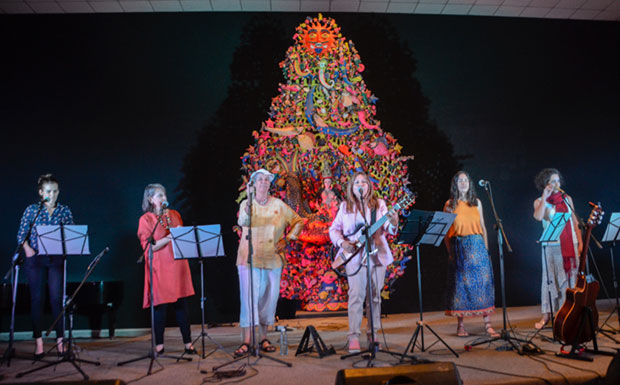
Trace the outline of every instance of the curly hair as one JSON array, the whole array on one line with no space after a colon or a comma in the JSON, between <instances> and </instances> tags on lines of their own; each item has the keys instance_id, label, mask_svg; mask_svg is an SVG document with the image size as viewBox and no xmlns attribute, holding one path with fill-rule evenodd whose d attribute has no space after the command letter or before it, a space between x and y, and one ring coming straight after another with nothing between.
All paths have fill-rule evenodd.
<instances>
[{"instance_id":1,"label":"curly hair","mask_svg":"<svg viewBox=\"0 0 620 385\"><path fill-rule=\"evenodd\" d=\"M460 175L464 175L468 178L469 182L469 188L466 194L465 199L469 206L474 207L478 207L478 199L473 181L469 174L465 171L461 170L456 173L452 178L450 192L449 207L453 212L458 204L460 194L458 188L458 179Z\"/></svg>"},{"instance_id":2,"label":"curly hair","mask_svg":"<svg viewBox=\"0 0 620 385\"><path fill-rule=\"evenodd\" d=\"M543 191L548 184L550 179L553 174L557 174L559 176L561 185L564 185L564 179L561 173L555 168L545 168L540 171L537 175L534 180L536 187L539 191Z\"/></svg>"}]
</instances>

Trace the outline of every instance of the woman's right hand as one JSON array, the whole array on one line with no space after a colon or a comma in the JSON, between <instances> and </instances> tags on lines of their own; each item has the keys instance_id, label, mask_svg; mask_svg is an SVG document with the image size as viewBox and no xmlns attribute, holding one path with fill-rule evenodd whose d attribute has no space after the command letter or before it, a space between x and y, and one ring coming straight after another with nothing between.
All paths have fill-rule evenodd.
<instances>
[{"instance_id":1,"label":"woman's right hand","mask_svg":"<svg viewBox=\"0 0 620 385\"><path fill-rule=\"evenodd\" d=\"M23 247L26 257L29 258L35 255L35 252L33 248L29 246L29 245L26 241L23 245Z\"/></svg>"},{"instance_id":2,"label":"woman's right hand","mask_svg":"<svg viewBox=\"0 0 620 385\"><path fill-rule=\"evenodd\" d=\"M348 253L353 253L356 249L355 245L354 244L350 242L345 240L346 241L342 242L341 247Z\"/></svg>"},{"instance_id":3,"label":"woman's right hand","mask_svg":"<svg viewBox=\"0 0 620 385\"><path fill-rule=\"evenodd\" d=\"M542 193L542 198L543 202L553 193L554 189L554 188L552 185L548 184L544 189Z\"/></svg>"}]
</instances>

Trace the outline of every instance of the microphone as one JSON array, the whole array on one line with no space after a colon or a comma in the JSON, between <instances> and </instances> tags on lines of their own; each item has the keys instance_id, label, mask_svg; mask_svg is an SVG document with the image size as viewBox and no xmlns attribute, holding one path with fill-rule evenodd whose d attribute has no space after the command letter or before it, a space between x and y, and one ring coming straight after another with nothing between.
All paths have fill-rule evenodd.
<instances>
[{"instance_id":1,"label":"microphone","mask_svg":"<svg viewBox=\"0 0 620 385\"><path fill-rule=\"evenodd\" d=\"M169 206L169 202L167 201L163 201L161 207L163 209L167 209Z\"/></svg>"},{"instance_id":2,"label":"microphone","mask_svg":"<svg viewBox=\"0 0 620 385\"><path fill-rule=\"evenodd\" d=\"M557 191L561 192L562 194L566 194L566 192L564 190L559 187L557 187L553 188Z\"/></svg>"},{"instance_id":3,"label":"microphone","mask_svg":"<svg viewBox=\"0 0 620 385\"><path fill-rule=\"evenodd\" d=\"M478 184L480 187L484 187L486 188L490 183L491 182L481 179L480 179L478 183Z\"/></svg>"},{"instance_id":4,"label":"microphone","mask_svg":"<svg viewBox=\"0 0 620 385\"><path fill-rule=\"evenodd\" d=\"M363 189L361 188L358 189L359 199L362 200L363 198Z\"/></svg>"}]
</instances>

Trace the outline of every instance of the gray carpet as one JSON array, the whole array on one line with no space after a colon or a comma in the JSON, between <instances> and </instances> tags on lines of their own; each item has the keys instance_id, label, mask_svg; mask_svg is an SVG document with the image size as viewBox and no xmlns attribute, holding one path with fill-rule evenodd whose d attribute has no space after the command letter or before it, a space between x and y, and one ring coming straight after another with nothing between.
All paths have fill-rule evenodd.
<instances>
[{"instance_id":1,"label":"gray carpet","mask_svg":"<svg viewBox=\"0 0 620 385\"><path fill-rule=\"evenodd\" d=\"M245 370L245 377L217 380L212 368L231 359L231 353L240 344L240 333L237 327L219 327L208 329L209 336L225 348L217 350L204 360L194 355L193 362L178 362L174 359L160 358L153 368L154 373L146 376L150 358L119 367L116 363L146 354L150 346L150 335L129 338L101 339L76 339L80 358L102 362L100 366L82 364L81 368L93 379L118 379L135 384L198 384L212 382L254 384L293 384L297 385L334 384L337 371L367 366L368 361L358 356L342 360L339 355L346 354L347 316L304 317L305 313L298 313L298 319L282 320L278 324L294 329L288 333L289 352L284 356L274 352L270 356L294 364L291 368L268 359L245 359L221 369L229 371L240 369ZM460 357L456 358L428 329L424 328L424 352L421 351L422 335L418 339L418 343L413 354L415 360L453 361L464 384L596 384L605 374L611 360L609 356L595 355L592 363L555 357L561 345L535 337L532 342L545 351L545 355L520 355L513 350L500 350L508 345L503 341L482 344L467 350L464 346L486 338L481 317L466 320L466 327L471 336L462 338L456 336L456 322L454 318L444 316L443 312L424 313L424 320ZM30 360L13 359L9 368L5 363L0 369L0 383L76 381L83 378L70 363L64 363L16 379L16 374L40 366ZM383 347L401 354L410 340L420 314L396 314L382 317L383 332L379 339ZM534 335L533 323L540 318L539 306L508 308L508 318L518 337L527 340ZM335 347L337 354L319 359L316 351L295 357L295 352L307 325L313 325L327 345ZM168 328L166 332L166 353L177 354L183 349L178 328ZM412 363L409 358L400 363L399 357L379 352L372 364L378 368ZM17 341L15 345L18 356L31 357L34 347L33 341ZM599 335L599 348L613 352L620 346L609 338ZM609 301L599 301L601 323L613 307ZM500 308L491 319L496 330L502 330L502 312ZM271 342L278 346L279 333L270 333ZM192 325L193 336L200 336L200 325ZM612 316L610 326L619 327L617 317ZM206 339L207 352L216 346ZM541 334L548 337L552 334L550 329L544 329ZM0 348L3 353L6 349L7 343L1 343ZM200 340L196 344L197 349L202 349Z\"/></svg>"}]
</instances>

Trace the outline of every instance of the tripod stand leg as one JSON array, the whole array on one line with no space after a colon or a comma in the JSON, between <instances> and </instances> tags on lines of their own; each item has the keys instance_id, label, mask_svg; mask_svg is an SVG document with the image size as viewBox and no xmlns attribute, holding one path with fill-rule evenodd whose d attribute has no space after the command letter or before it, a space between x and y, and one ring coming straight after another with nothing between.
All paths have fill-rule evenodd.
<instances>
[{"instance_id":1,"label":"tripod stand leg","mask_svg":"<svg viewBox=\"0 0 620 385\"><path fill-rule=\"evenodd\" d=\"M458 358L459 356L441 337L428 325L425 324L426 328L445 346Z\"/></svg>"}]
</instances>

